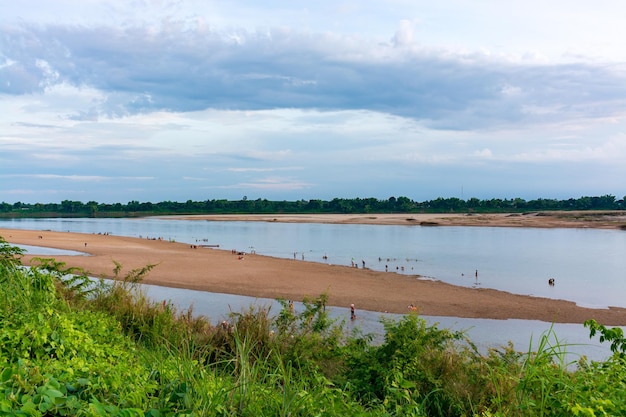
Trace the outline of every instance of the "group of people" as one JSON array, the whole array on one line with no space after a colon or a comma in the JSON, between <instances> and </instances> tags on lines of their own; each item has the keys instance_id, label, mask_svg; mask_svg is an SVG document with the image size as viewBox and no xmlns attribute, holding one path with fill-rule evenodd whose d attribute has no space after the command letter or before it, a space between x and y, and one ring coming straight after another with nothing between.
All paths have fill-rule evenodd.
<instances>
[{"instance_id":1,"label":"group of people","mask_svg":"<svg viewBox=\"0 0 626 417\"><path fill-rule=\"evenodd\" d=\"M352 259L351 264L352 267L354 268L358 268L358 263L353 260L355 259ZM361 261L362 265L362 269L365 269L365 261L363 260Z\"/></svg>"}]
</instances>

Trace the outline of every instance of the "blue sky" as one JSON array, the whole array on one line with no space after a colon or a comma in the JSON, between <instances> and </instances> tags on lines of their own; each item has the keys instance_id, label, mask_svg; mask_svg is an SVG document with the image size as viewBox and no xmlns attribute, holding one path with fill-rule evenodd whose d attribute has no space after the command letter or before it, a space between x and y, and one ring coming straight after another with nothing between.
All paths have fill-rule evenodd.
<instances>
[{"instance_id":1,"label":"blue sky","mask_svg":"<svg viewBox=\"0 0 626 417\"><path fill-rule=\"evenodd\" d=\"M2 1L0 20L0 201L35 203L68 200L108 202L261 198L284 200L406 196L419 202L439 197L480 198L564 198L610 194L622 198L626 193L626 9L621 0L602 1L602 7L582 0L520 1L479 0L301 1L69 0L45 1L23 0L19 2Z\"/></svg>"}]
</instances>

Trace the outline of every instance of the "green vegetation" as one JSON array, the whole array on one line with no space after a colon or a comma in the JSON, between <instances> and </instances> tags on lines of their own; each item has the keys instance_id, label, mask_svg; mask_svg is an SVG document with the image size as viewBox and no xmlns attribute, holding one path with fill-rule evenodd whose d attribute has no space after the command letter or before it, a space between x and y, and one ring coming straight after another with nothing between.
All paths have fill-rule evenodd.
<instances>
[{"instance_id":1,"label":"green vegetation","mask_svg":"<svg viewBox=\"0 0 626 417\"><path fill-rule=\"evenodd\" d=\"M0 239L0 415L13 416L451 416L609 416L626 414L626 340L620 328L607 328L593 321L586 323L592 333L611 343L614 354L605 362L589 362L583 357L576 363L565 362L566 345L559 343L551 330L542 336L536 351L518 352L511 345L481 354L462 334L429 326L415 314L409 314L397 321L384 321L385 339L375 346L370 335L346 334L342 324L330 320L325 312L326 295L305 301L303 312L293 312L286 301L280 300L283 308L275 314L264 308L232 313L228 321L214 326L204 317L194 315L191 310L181 312L169 304L151 302L136 286L151 269L150 265L121 276L122 266L113 265L119 281L93 283L85 274L50 259L40 259L36 267L27 269L20 265L21 250Z\"/></svg>"},{"instance_id":2,"label":"green vegetation","mask_svg":"<svg viewBox=\"0 0 626 417\"><path fill-rule=\"evenodd\" d=\"M0 203L0 218L23 217L125 217L176 214L254 214L335 213L440 213L446 212L505 213L519 213L536 211L593 210L625 210L624 199L618 200L612 194L599 197L581 197L577 199L558 200L552 199L539 199L527 201L521 198L480 200L476 198L465 200L457 198L439 198L429 201L417 202L405 197L391 197L385 201L373 198L336 199L330 200L269 201L265 199L250 200L245 197L239 201L216 200L176 202L166 201L157 203L132 201L125 204L107 204L90 201L86 203L65 200L60 203L32 204L17 202L13 204Z\"/></svg>"}]
</instances>

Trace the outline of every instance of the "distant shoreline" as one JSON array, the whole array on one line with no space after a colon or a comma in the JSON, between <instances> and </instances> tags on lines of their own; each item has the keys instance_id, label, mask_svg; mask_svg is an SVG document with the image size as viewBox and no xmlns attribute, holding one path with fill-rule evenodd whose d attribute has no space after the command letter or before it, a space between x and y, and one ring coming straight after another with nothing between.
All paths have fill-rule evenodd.
<instances>
[{"instance_id":1,"label":"distant shoreline","mask_svg":"<svg viewBox=\"0 0 626 417\"><path fill-rule=\"evenodd\" d=\"M431 316L444 316L470 318L542 320L546 322L581 323L590 318L606 325L626 326L626 308L593 309L577 306L574 302L521 295L490 289L461 287L437 281L422 280L415 277L366 269L257 255L240 256L225 250L198 248L182 243L107 235L32 230L0 229L0 235L10 243L49 247L90 253L90 256L53 256L68 266L81 268L97 277L113 278L114 260L123 266L122 276L128 271L148 265L156 265L143 282L162 286L274 299L281 298L299 301L326 293L331 306L346 307L353 303L360 309L394 313L407 313L409 304L416 306L420 314ZM35 255L23 257L24 264L29 264Z\"/></svg>"},{"instance_id":2,"label":"distant shoreline","mask_svg":"<svg viewBox=\"0 0 626 417\"><path fill-rule=\"evenodd\" d=\"M247 221L299 223L358 224L424 226L467 226L490 227L525 227L548 228L590 228L619 229L626 230L626 211L543 211L530 213L495 213L491 214L457 213L438 213L352 214L238 214L182 215L152 216L156 218L188 220L223 221Z\"/></svg>"}]
</instances>

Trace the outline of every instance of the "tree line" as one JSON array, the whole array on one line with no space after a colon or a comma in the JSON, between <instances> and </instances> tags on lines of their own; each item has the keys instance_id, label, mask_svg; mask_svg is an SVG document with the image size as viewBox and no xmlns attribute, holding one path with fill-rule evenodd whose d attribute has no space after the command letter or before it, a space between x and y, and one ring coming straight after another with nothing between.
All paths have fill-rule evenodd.
<instances>
[{"instance_id":1,"label":"tree line","mask_svg":"<svg viewBox=\"0 0 626 417\"><path fill-rule=\"evenodd\" d=\"M499 213L540 211L595 210L624 210L626 197L619 200L612 194L596 197L585 196L563 200L542 198L530 200L520 198L508 199L484 199L472 198L465 200L457 198L441 198L419 202L403 196L385 199L367 198L336 198L327 201L319 199L288 201L272 201L260 198L255 200L244 197L239 200L213 199L202 201L188 200L184 202L164 201L156 203L134 201L110 204L93 201L87 202L64 200L59 203L0 203L0 217L126 217L174 214L293 214L339 213L354 214L379 213L439 213L452 212Z\"/></svg>"}]
</instances>

